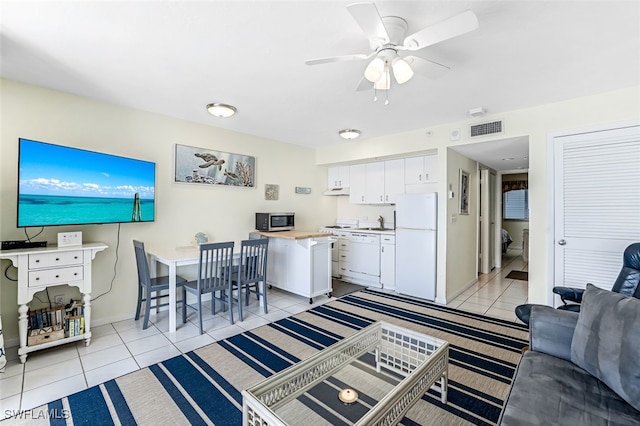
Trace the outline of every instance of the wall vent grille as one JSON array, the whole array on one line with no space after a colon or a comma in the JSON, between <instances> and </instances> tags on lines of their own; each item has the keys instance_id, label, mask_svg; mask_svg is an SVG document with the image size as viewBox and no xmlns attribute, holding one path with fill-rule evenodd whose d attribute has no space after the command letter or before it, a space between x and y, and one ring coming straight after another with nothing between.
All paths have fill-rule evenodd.
<instances>
[{"instance_id":1,"label":"wall vent grille","mask_svg":"<svg viewBox=\"0 0 640 426\"><path fill-rule=\"evenodd\" d=\"M502 125L502 121L494 121L496 122L484 123L470 126L470 136L473 137L486 135L491 134L502 133L503 129Z\"/></svg>"}]
</instances>

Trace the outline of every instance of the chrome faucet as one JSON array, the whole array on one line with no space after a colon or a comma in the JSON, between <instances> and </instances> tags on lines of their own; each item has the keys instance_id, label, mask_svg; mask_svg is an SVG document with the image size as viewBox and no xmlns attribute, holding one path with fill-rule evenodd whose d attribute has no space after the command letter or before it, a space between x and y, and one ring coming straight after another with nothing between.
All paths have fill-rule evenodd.
<instances>
[{"instance_id":1,"label":"chrome faucet","mask_svg":"<svg viewBox=\"0 0 640 426\"><path fill-rule=\"evenodd\" d=\"M384 219L382 215L380 215L378 219L379 225L380 223L380 228L383 229L384 229Z\"/></svg>"}]
</instances>

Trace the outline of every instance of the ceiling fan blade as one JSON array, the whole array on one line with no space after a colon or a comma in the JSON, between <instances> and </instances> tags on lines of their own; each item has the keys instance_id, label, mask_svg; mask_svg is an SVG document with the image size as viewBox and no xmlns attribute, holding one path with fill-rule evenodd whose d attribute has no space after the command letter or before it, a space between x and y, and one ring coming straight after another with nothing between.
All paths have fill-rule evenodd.
<instances>
[{"instance_id":1,"label":"ceiling fan blade","mask_svg":"<svg viewBox=\"0 0 640 426\"><path fill-rule=\"evenodd\" d=\"M366 36L374 45L381 45L389 42L390 38L379 13L375 5L372 3L366 2L368 3L355 3L347 6L347 8Z\"/></svg>"},{"instance_id":2,"label":"ceiling fan blade","mask_svg":"<svg viewBox=\"0 0 640 426\"><path fill-rule=\"evenodd\" d=\"M321 58L314 59L305 61L305 64L310 65L315 65L328 63L335 62L357 60L365 60L374 55L372 54L367 55L365 54L354 54L352 55L347 55L331 57Z\"/></svg>"},{"instance_id":3,"label":"ceiling fan blade","mask_svg":"<svg viewBox=\"0 0 640 426\"><path fill-rule=\"evenodd\" d=\"M421 74L433 79L439 78L445 75L450 69L450 68L442 64L430 60L415 56L407 56L403 58L410 66L415 73Z\"/></svg>"},{"instance_id":4,"label":"ceiling fan blade","mask_svg":"<svg viewBox=\"0 0 640 426\"><path fill-rule=\"evenodd\" d=\"M469 10L440 22L406 37L403 44L403 48L407 50L417 50L466 33L474 30L478 28L478 21L474 12L470 10Z\"/></svg>"}]
</instances>

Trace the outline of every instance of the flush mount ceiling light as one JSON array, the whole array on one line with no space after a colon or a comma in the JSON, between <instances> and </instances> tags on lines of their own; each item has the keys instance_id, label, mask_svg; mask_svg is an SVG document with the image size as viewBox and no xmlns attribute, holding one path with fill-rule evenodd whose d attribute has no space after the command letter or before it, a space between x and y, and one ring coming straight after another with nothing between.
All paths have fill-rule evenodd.
<instances>
[{"instance_id":1,"label":"flush mount ceiling light","mask_svg":"<svg viewBox=\"0 0 640 426\"><path fill-rule=\"evenodd\" d=\"M235 107L227 104L221 103L211 103L206 106L209 113L217 117L226 118L233 116L237 111Z\"/></svg>"},{"instance_id":2,"label":"flush mount ceiling light","mask_svg":"<svg viewBox=\"0 0 640 426\"><path fill-rule=\"evenodd\" d=\"M344 139L351 140L356 138L360 136L361 132L359 130L353 129L343 129L338 132L340 136Z\"/></svg>"}]
</instances>

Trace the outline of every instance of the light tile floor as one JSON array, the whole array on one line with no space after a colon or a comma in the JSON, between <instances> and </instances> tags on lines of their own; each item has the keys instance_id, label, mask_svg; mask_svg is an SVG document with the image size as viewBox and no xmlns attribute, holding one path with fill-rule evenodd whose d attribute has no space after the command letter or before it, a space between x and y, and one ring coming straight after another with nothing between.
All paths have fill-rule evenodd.
<instances>
[{"instance_id":1,"label":"light tile floor","mask_svg":"<svg viewBox=\"0 0 640 426\"><path fill-rule=\"evenodd\" d=\"M29 354L26 364L20 364L17 354L17 347L7 348L8 362L5 373L0 375L0 419L14 415L20 410L26 410L79 391L228 337L303 311L335 299L326 297L314 298L314 304L310 305L307 298L273 289L268 294L269 313L265 314L255 300L245 309L244 321L230 325L226 312L212 316L207 307L203 307L203 326L205 333L200 336L195 313L191 313L187 324L180 324L176 333L168 333L168 315L166 311L152 316L150 326L142 331L142 321L129 320L93 327L91 345L86 347L80 342L40 351ZM503 267L479 278L477 283L448 304L450 307L515 321L514 307L527 301L527 282L504 278L512 269L527 270L527 264L523 262L521 257L512 255L503 260Z\"/></svg>"}]
</instances>

